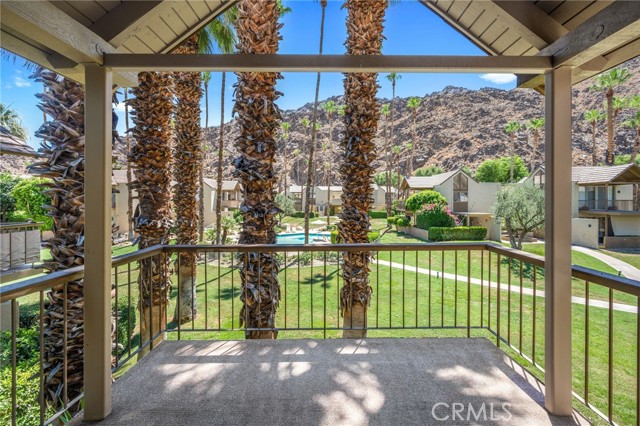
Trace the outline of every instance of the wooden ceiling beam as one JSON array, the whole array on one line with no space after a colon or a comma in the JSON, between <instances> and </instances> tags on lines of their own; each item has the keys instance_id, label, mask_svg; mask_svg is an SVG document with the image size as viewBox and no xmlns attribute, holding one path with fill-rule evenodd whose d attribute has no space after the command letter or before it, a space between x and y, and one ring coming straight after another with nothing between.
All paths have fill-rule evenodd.
<instances>
[{"instance_id":1,"label":"wooden ceiling beam","mask_svg":"<svg viewBox=\"0 0 640 426\"><path fill-rule=\"evenodd\" d=\"M413 72L421 73L430 72L481 73L487 72L496 73L542 73L552 68L550 58L535 56L434 56L412 55L380 55L376 56L356 55L299 55L285 54L263 55L228 54L204 55L130 54L104 54L104 64L116 70L140 71L145 70L168 71L206 71L265 72Z\"/></svg>"},{"instance_id":2,"label":"wooden ceiling beam","mask_svg":"<svg viewBox=\"0 0 640 426\"><path fill-rule=\"evenodd\" d=\"M126 34L127 30L134 27L144 16L151 12L161 4L163 0L141 0L139 1L126 1L117 6L91 25L89 29L108 42L118 47L119 43L116 43L116 37Z\"/></svg>"}]
</instances>

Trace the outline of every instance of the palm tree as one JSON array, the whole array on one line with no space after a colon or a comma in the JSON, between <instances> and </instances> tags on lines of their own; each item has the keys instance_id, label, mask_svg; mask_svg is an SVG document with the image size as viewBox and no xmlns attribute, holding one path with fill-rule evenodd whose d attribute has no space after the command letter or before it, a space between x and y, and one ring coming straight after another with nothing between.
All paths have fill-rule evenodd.
<instances>
[{"instance_id":1,"label":"palm tree","mask_svg":"<svg viewBox=\"0 0 640 426\"><path fill-rule=\"evenodd\" d=\"M584 116L584 120L591 124L592 128L592 165L595 166L598 164L598 156L597 141L596 137L597 129L598 122L605 118L605 113L595 109L585 112Z\"/></svg>"},{"instance_id":2,"label":"palm tree","mask_svg":"<svg viewBox=\"0 0 640 426\"><path fill-rule=\"evenodd\" d=\"M614 133L614 108L613 101L615 88L623 84L631 77L631 73L626 69L616 68L598 76L596 82L591 89L605 92L607 110L606 114L607 118L607 150L606 161L608 165L614 165L614 152L615 148Z\"/></svg>"},{"instance_id":3,"label":"palm tree","mask_svg":"<svg viewBox=\"0 0 640 426\"><path fill-rule=\"evenodd\" d=\"M321 105L327 117L329 124L328 140L327 140L325 148L325 167L328 175L326 180L327 184L327 192L328 196L327 201L327 225L330 225L331 207L331 178L332 180L331 172L333 164L333 155L334 151L333 146L333 141L334 117L337 111L337 108L334 101L330 100Z\"/></svg>"},{"instance_id":4,"label":"palm tree","mask_svg":"<svg viewBox=\"0 0 640 426\"><path fill-rule=\"evenodd\" d=\"M380 111L376 96L378 87L376 73L347 73L344 78L345 98L345 130L341 144L344 154L344 160L340 168L343 182L343 211L338 228L341 239L346 243L368 243L368 233L370 225L368 214L371 205L375 155L375 140ZM371 253L367 251L343 252L344 267L342 273L344 284L340 293L340 305L344 320L343 337L365 337L367 324L366 319L372 290L369 284L369 262ZM347 0L344 6L347 10L347 54L356 55L380 55L383 37L382 32L387 4L387 0Z\"/></svg>"},{"instance_id":5,"label":"palm tree","mask_svg":"<svg viewBox=\"0 0 640 426\"><path fill-rule=\"evenodd\" d=\"M394 116L395 96L396 82L402 78L400 74L393 72L386 76L387 80L391 82L392 86L392 98L390 106L390 128L389 137L392 145L394 145L395 120ZM399 190L400 180L398 180L398 186L397 190L399 195Z\"/></svg>"},{"instance_id":6,"label":"palm tree","mask_svg":"<svg viewBox=\"0 0 640 426\"><path fill-rule=\"evenodd\" d=\"M510 176L510 182L514 182L515 157L515 151L516 133L523 127L520 123L512 121L506 124L504 130L509 135L510 141L510 155L511 159Z\"/></svg>"},{"instance_id":7,"label":"palm tree","mask_svg":"<svg viewBox=\"0 0 640 426\"><path fill-rule=\"evenodd\" d=\"M543 117L531 119L526 125L527 128L533 132L533 140L531 158L531 172L533 172L536 166L538 150L540 133L540 129L543 127L545 122Z\"/></svg>"},{"instance_id":8,"label":"palm tree","mask_svg":"<svg viewBox=\"0 0 640 426\"><path fill-rule=\"evenodd\" d=\"M414 162L415 149L417 145L418 141L417 134L417 109L421 103L421 99L417 97L411 97L407 103L407 107L411 110L412 118L412 141L410 151L409 166L407 176L413 173L414 167L413 160Z\"/></svg>"},{"instance_id":9,"label":"palm tree","mask_svg":"<svg viewBox=\"0 0 640 426\"><path fill-rule=\"evenodd\" d=\"M276 240L275 228L278 209L274 201L276 178L274 166L277 146L275 138L281 114L275 103L279 95L274 86L281 75L273 72L237 72L236 97L234 112L237 116L240 132L235 142L241 157L235 160L235 175L240 178L244 189L244 200L241 207L243 223L239 244L274 244ZM261 253L253 252L246 255L240 269L243 306L240 313L240 321L246 328L245 337L250 338L276 338L275 323L276 310L279 302L278 263L274 253ZM277 54L279 43L279 9L275 0L241 0L238 4L238 16L236 22L236 29L239 42L237 48L242 54ZM253 101L260 98L260 102Z\"/></svg>"},{"instance_id":10,"label":"palm tree","mask_svg":"<svg viewBox=\"0 0 640 426\"><path fill-rule=\"evenodd\" d=\"M392 184L391 179L391 159L392 155L389 136L388 134L389 124L390 106L388 103L381 106L381 114L385 117L384 136L384 144L385 146L384 151L386 154L386 185L385 202L386 206L387 216L390 217L392 213L392 199L391 188Z\"/></svg>"},{"instance_id":11,"label":"palm tree","mask_svg":"<svg viewBox=\"0 0 640 426\"><path fill-rule=\"evenodd\" d=\"M158 244L168 244L170 228L172 225L170 209L171 193L171 176L169 172L172 162L172 157L170 141L172 132L172 119L174 110L173 93L173 77L171 73L151 72L140 72L138 76L138 86L132 89L133 99L129 100L129 104L133 109L132 117L134 126L133 131L134 143L130 157L135 178L131 185L137 192L139 202L134 215L134 227L139 236L139 248L143 249ZM142 343L150 341L153 335L166 328L166 313L168 302L168 293L171 283L169 277L169 257L158 256L140 261L138 280L140 290L140 337ZM149 344L138 353L140 357L144 356L150 349ZM158 339L163 339L161 334Z\"/></svg>"},{"instance_id":12,"label":"palm tree","mask_svg":"<svg viewBox=\"0 0 640 426\"><path fill-rule=\"evenodd\" d=\"M291 124L287 122L282 122L280 127L281 129L281 138L283 142L283 149L284 153L283 157L284 175L284 192L287 196L288 187L288 183L287 179L289 171L288 170L288 158L287 147L289 140L290 134Z\"/></svg>"},{"instance_id":13,"label":"palm tree","mask_svg":"<svg viewBox=\"0 0 640 426\"><path fill-rule=\"evenodd\" d=\"M26 140L28 136L28 131L24 126L20 117L18 113L7 105L0 103L0 124L4 127L13 135L22 140Z\"/></svg>"},{"instance_id":14,"label":"palm tree","mask_svg":"<svg viewBox=\"0 0 640 426\"><path fill-rule=\"evenodd\" d=\"M47 272L59 271L84 264L84 104L84 90L82 85L41 68L31 77L45 86L45 93L35 95L40 101L38 107L50 117L35 134L43 140L40 153L47 158L30 166L30 173L51 179L44 192L51 197L51 206L46 206L53 221L53 237L43 243L43 247L50 249L51 259L43 262ZM57 408L62 405L64 390L69 401L82 393L84 345L84 291L82 279L67 283L66 288L61 285L50 289L44 315L44 355L43 363L45 383L44 395L52 406ZM63 386L65 373L68 387ZM66 347L62 336L67 335Z\"/></svg>"},{"instance_id":15,"label":"palm tree","mask_svg":"<svg viewBox=\"0 0 640 426\"><path fill-rule=\"evenodd\" d=\"M175 210L176 244L183 245L195 245L198 240L198 205L197 201L199 176L202 169L202 153L200 117L201 115L200 102L202 95L200 72L174 72L176 104L173 176L175 183L173 194L173 206ZM183 323L196 317L197 313L195 300L196 294L196 267L197 259L195 251L178 255L177 266L179 301L175 308L174 322ZM175 50L174 54L198 54L198 32L187 39Z\"/></svg>"},{"instance_id":16,"label":"palm tree","mask_svg":"<svg viewBox=\"0 0 640 426\"><path fill-rule=\"evenodd\" d=\"M129 240L133 241L134 237L133 216L133 200L132 177L132 171L131 162L127 161L126 171L127 187L127 212L128 234ZM126 139L127 159L131 154L131 140L129 130L129 112L128 93L128 89L124 87L124 101L125 117Z\"/></svg>"},{"instance_id":17,"label":"palm tree","mask_svg":"<svg viewBox=\"0 0 640 426\"><path fill-rule=\"evenodd\" d=\"M313 177L314 169L313 165L315 149L317 128L317 114L319 98L319 93L321 77L321 73L318 71L316 81L314 103L312 118L311 137L311 141L309 151L309 155L307 167L307 175L305 193L305 203L304 210L305 214L304 223L304 235L305 233L304 243L308 245L309 239L309 219L310 207L311 191L313 183ZM324 29L326 8L327 4L327 0L320 0L321 10L320 35L319 46L319 53L321 56L323 51Z\"/></svg>"},{"instance_id":18,"label":"palm tree","mask_svg":"<svg viewBox=\"0 0 640 426\"><path fill-rule=\"evenodd\" d=\"M198 205L199 218L198 219L198 231L199 241L203 241L204 235L204 173L205 165L208 161L209 146L207 137L209 124L209 83L211 78L211 74L208 70L202 73L201 79L204 87L205 105L205 126L203 142L204 142L203 149L203 157L199 171L199 182Z\"/></svg>"}]
</instances>

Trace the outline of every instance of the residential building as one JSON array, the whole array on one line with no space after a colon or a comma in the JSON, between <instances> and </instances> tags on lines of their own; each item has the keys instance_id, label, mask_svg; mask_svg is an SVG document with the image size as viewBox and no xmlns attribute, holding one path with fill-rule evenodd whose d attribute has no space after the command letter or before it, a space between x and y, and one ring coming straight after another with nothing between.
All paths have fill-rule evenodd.
<instances>
[{"instance_id":1,"label":"residential building","mask_svg":"<svg viewBox=\"0 0 640 426\"><path fill-rule=\"evenodd\" d=\"M239 208L242 201L242 186L238 180L224 180L222 183L222 188L221 211L223 215L229 215L234 210ZM214 224L216 220L215 216L216 210L216 198L217 180L204 177L204 223L205 227Z\"/></svg>"},{"instance_id":2,"label":"residential building","mask_svg":"<svg viewBox=\"0 0 640 426\"><path fill-rule=\"evenodd\" d=\"M449 209L456 215L464 217L467 224L471 226L485 226L488 230L488 238L494 240L500 240L500 226L493 215L492 210L500 184L492 183L478 182L460 169L426 177L414 177L404 178L401 183L400 188L406 199L411 195L426 190L432 190L441 193L447 200Z\"/></svg>"},{"instance_id":3,"label":"residential building","mask_svg":"<svg viewBox=\"0 0 640 426\"><path fill-rule=\"evenodd\" d=\"M112 199L111 203L112 221L118 228L116 233L122 235L126 235L129 233L128 212L128 200L127 177L126 170L113 170L112 181ZM132 202L133 212L138 205L138 201L135 197L135 190Z\"/></svg>"}]
</instances>

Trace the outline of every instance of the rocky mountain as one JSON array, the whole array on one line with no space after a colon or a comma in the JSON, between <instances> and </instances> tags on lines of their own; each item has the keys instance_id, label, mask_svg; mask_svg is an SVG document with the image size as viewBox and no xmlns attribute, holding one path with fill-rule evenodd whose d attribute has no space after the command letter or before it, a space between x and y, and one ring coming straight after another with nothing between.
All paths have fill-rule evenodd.
<instances>
[{"instance_id":1,"label":"rocky mountain","mask_svg":"<svg viewBox=\"0 0 640 426\"><path fill-rule=\"evenodd\" d=\"M508 155L509 140L504 131L505 124L510 121L524 123L533 118L544 116L544 96L530 89L503 90L492 88L473 90L449 86L443 90L422 96L416 119L418 142L416 148L415 167L426 165L437 165L450 169L467 166L473 169L486 159ZM591 165L592 126L583 119L584 112L591 109L604 109L605 94L591 89L595 81L590 79L573 87L573 165ZM310 133L302 124L303 118L312 118L313 104L309 103L297 109L282 111L282 120L292 124L288 144L282 143L281 154L285 155L285 144L292 180L300 184L305 179ZM317 135L317 150L321 157L314 168L316 181L322 184L326 183L325 165L331 165L332 182L338 182L338 167L340 163L339 147L342 125L340 117L334 117L334 132L329 140L329 122L323 111L319 108L319 120L320 129ZM402 146L412 142L412 116L407 104L408 98L396 98L394 105L395 122L393 144ZM640 94L640 56L622 66L631 70L632 78L616 89L616 96L630 96ZM233 144L239 130L234 120L225 125L225 176L230 179L233 170L232 161L236 154ZM630 153L635 136L635 130L618 125L616 140L616 154ZM219 135L219 127L210 127L207 131L207 142L209 153L207 175L215 175L217 142ZM523 130L518 133L516 151L530 165L532 157L531 131ZM604 160L606 145L606 127L603 121L598 127L597 137L600 156ZM380 160L384 160L385 145L384 136L385 119L381 117L378 133ZM544 132L542 129L536 164L544 162ZM620 113L618 123L624 122L632 111L627 109ZM338 106L342 104L342 97L333 97L322 101L333 100ZM402 154L403 164L406 168L408 155ZM383 161L378 161L379 171L384 169ZM380 104L389 103L390 99L381 99ZM331 148L323 151L322 144Z\"/></svg>"}]
</instances>

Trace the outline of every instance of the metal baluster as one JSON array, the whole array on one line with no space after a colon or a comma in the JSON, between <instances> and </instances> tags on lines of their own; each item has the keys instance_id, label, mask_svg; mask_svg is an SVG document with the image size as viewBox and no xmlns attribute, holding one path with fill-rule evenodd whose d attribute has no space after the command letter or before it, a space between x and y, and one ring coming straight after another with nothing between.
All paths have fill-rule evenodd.
<instances>
[{"instance_id":1,"label":"metal baluster","mask_svg":"<svg viewBox=\"0 0 640 426\"><path fill-rule=\"evenodd\" d=\"M497 334L496 338L498 348L500 345L500 327L501 309L500 311L501 305L501 290L500 286L501 270L501 256L499 253L497 256L497 304L496 308L497 316L496 320L497 330Z\"/></svg>"},{"instance_id":2,"label":"metal baluster","mask_svg":"<svg viewBox=\"0 0 640 426\"><path fill-rule=\"evenodd\" d=\"M587 407L589 403L589 313L590 309L589 302L589 282L585 279L585 381L584 400Z\"/></svg>"},{"instance_id":3,"label":"metal baluster","mask_svg":"<svg viewBox=\"0 0 640 426\"><path fill-rule=\"evenodd\" d=\"M512 287L511 289L512 271L512 258L508 258L508 281L507 300L508 298L507 307L507 342L509 346L511 343L510 336L511 338L511 293Z\"/></svg>"},{"instance_id":4,"label":"metal baluster","mask_svg":"<svg viewBox=\"0 0 640 426\"><path fill-rule=\"evenodd\" d=\"M208 277L208 252L205 251L204 254L204 298L205 302L204 303L204 326L205 330L208 330L208 286L209 282ZM222 255L218 252L218 256ZM232 322L233 320L233 314L232 316ZM233 296L232 299L233 302Z\"/></svg>"},{"instance_id":5,"label":"metal baluster","mask_svg":"<svg viewBox=\"0 0 640 426\"><path fill-rule=\"evenodd\" d=\"M217 284L218 306L218 330L222 330L221 319L221 254L223 253L218 252L216 258L217 256Z\"/></svg>"},{"instance_id":6,"label":"metal baluster","mask_svg":"<svg viewBox=\"0 0 640 426\"><path fill-rule=\"evenodd\" d=\"M63 372L63 400L64 408L67 409L68 405L68 284L66 281L63 285Z\"/></svg>"},{"instance_id":7,"label":"metal baluster","mask_svg":"<svg viewBox=\"0 0 640 426\"><path fill-rule=\"evenodd\" d=\"M297 328L300 329L300 251L298 251L297 254L297 277L298 279L297 286Z\"/></svg>"},{"instance_id":8,"label":"metal baluster","mask_svg":"<svg viewBox=\"0 0 640 426\"><path fill-rule=\"evenodd\" d=\"M323 282L324 286L323 291L323 337L325 340L327 336L327 326L326 322L327 316L327 253L328 252L324 251L323 276L324 277Z\"/></svg>"},{"instance_id":9,"label":"metal baluster","mask_svg":"<svg viewBox=\"0 0 640 426\"><path fill-rule=\"evenodd\" d=\"M467 272L467 338L471 337L471 332L470 334L471 326L471 307L470 303L471 295L471 252L469 249L467 252L467 261L468 265Z\"/></svg>"},{"instance_id":10,"label":"metal baluster","mask_svg":"<svg viewBox=\"0 0 640 426\"><path fill-rule=\"evenodd\" d=\"M180 298L181 300L181 284L180 275L181 277L180 270L180 260L181 254L179 251L177 254L177 259L176 263L177 267L177 303L178 313L182 308L181 303ZM178 340L181 340L181 326L182 322L181 319L181 315L180 315L177 322L178 330ZM152 341L154 340L152 333Z\"/></svg>"},{"instance_id":11,"label":"metal baluster","mask_svg":"<svg viewBox=\"0 0 640 426\"><path fill-rule=\"evenodd\" d=\"M441 327L444 327L444 297L445 299L444 291L445 283L444 279L445 271L445 254L444 250L442 250L441 255Z\"/></svg>"},{"instance_id":12,"label":"metal baluster","mask_svg":"<svg viewBox=\"0 0 640 426\"><path fill-rule=\"evenodd\" d=\"M402 255L402 298L401 296L402 302L402 325L404 329L405 327L405 310L406 312L405 305L405 287L406 257L406 253L404 249L403 248Z\"/></svg>"},{"instance_id":13,"label":"metal baluster","mask_svg":"<svg viewBox=\"0 0 640 426\"><path fill-rule=\"evenodd\" d=\"M45 411L46 407L45 398L45 391L44 387L45 383L44 368L44 297L44 291L40 291L39 294L39 380L39 393L38 397L39 403L39 413L40 425L43 425L45 421Z\"/></svg>"},{"instance_id":14,"label":"metal baluster","mask_svg":"<svg viewBox=\"0 0 640 426\"><path fill-rule=\"evenodd\" d=\"M132 334L131 323L132 317L131 294L131 284L132 286L131 277L131 264L130 261L127 265L127 279L128 283L127 288L127 310L128 314L127 321L127 350L128 354L127 358L131 358L131 352L132 348L131 346Z\"/></svg>"},{"instance_id":15,"label":"metal baluster","mask_svg":"<svg viewBox=\"0 0 640 426\"><path fill-rule=\"evenodd\" d=\"M432 322L432 252L433 251L429 250L428 255L428 266L429 270L428 279L428 327L431 328Z\"/></svg>"},{"instance_id":16,"label":"metal baluster","mask_svg":"<svg viewBox=\"0 0 640 426\"><path fill-rule=\"evenodd\" d=\"M491 273L492 269L491 268L491 260L492 254L490 251L488 254L488 286L487 305L488 303L487 312L487 327L490 331L491 329L491 286L492 288Z\"/></svg>"},{"instance_id":17,"label":"metal baluster","mask_svg":"<svg viewBox=\"0 0 640 426\"><path fill-rule=\"evenodd\" d=\"M613 413L613 361L614 363L613 354L614 348L613 341L613 337L614 330L613 321L614 317L613 312L613 288L609 287L609 314L608 347L608 390L607 388L608 396L608 420L611 424Z\"/></svg>"},{"instance_id":18,"label":"metal baluster","mask_svg":"<svg viewBox=\"0 0 640 426\"><path fill-rule=\"evenodd\" d=\"M523 324L523 261L520 261L520 267L519 271L520 275L519 284L519 288L520 292L519 297L519 352L522 356L522 346Z\"/></svg>"},{"instance_id":19,"label":"metal baluster","mask_svg":"<svg viewBox=\"0 0 640 426\"><path fill-rule=\"evenodd\" d=\"M18 308L16 299L12 299L11 302L11 370L12 368L11 377L11 400L12 406L11 410L12 426L16 426L17 422L17 334L17 330ZM66 358L66 350L65 352L65 360ZM66 369L66 361L64 366ZM65 385L66 387L66 380Z\"/></svg>"},{"instance_id":20,"label":"metal baluster","mask_svg":"<svg viewBox=\"0 0 640 426\"><path fill-rule=\"evenodd\" d=\"M418 252L416 249L415 256L415 327L418 328L418 320L419 314L418 316L419 310L418 312L419 307L418 298L419 300L418 287Z\"/></svg>"},{"instance_id":21,"label":"metal baluster","mask_svg":"<svg viewBox=\"0 0 640 426\"><path fill-rule=\"evenodd\" d=\"M535 358L536 360L536 330L537 308L537 266L533 265L533 308L532 331L532 363L536 366Z\"/></svg>"},{"instance_id":22,"label":"metal baluster","mask_svg":"<svg viewBox=\"0 0 640 426\"><path fill-rule=\"evenodd\" d=\"M287 274L287 253L286 251L282 254L284 254L284 292L283 296L284 302L284 328L287 329L287 279L288 281Z\"/></svg>"},{"instance_id":23,"label":"metal baluster","mask_svg":"<svg viewBox=\"0 0 640 426\"><path fill-rule=\"evenodd\" d=\"M458 317L457 313L458 309L458 252L456 249L454 252L454 327L458 328L457 327L457 321Z\"/></svg>"},{"instance_id":24,"label":"metal baluster","mask_svg":"<svg viewBox=\"0 0 640 426\"><path fill-rule=\"evenodd\" d=\"M115 329L115 340L114 344L115 356L115 362L116 368L119 364L119 352L118 348L119 336L119 329L118 324L120 315L118 301L119 303L118 290L119 284L118 275L119 275L118 271L118 267L116 265L115 270L115 307L114 311L115 323L116 324Z\"/></svg>"},{"instance_id":25,"label":"metal baluster","mask_svg":"<svg viewBox=\"0 0 640 426\"><path fill-rule=\"evenodd\" d=\"M480 290L480 327L483 327L484 321L484 256L484 249L481 249L480 253L481 257L481 276L480 285L481 283Z\"/></svg>"}]
</instances>

